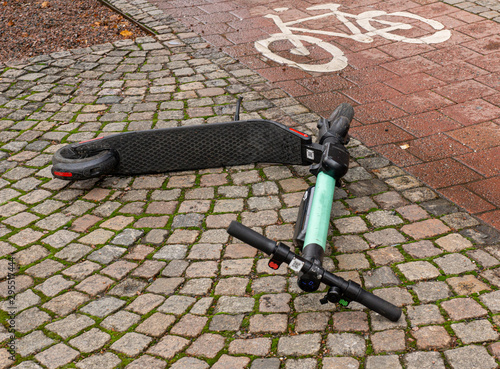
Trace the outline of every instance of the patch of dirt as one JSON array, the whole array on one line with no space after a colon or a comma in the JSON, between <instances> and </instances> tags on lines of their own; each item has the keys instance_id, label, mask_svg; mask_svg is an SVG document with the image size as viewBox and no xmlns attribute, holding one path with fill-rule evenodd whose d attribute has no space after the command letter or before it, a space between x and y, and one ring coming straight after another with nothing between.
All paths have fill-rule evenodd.
<instances>
[{"instance_id":1,"label":"patch of dirt","mask_svg":"<svg viewBox=\"0 0 500 369\"><path fill-rule=\"evenodd\" d=\"M120 15L96 0L0 0L0 63L13 59L20 59L69 49L86 47L129 38L148 36L146 32Z\"/></svg>"}]
</instances>

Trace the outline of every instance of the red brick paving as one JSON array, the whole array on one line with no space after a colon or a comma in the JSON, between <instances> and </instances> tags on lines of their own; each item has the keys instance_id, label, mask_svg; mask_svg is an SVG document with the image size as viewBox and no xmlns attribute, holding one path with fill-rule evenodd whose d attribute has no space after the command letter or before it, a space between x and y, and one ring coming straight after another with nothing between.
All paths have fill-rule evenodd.
<instances>
[{"instance_id":1,"label":"red brick paving","mask_svg":"<svg viewBox=\"0 0 500 369\"><path fill-rule=\"evenodd\" d=\"M459 184L463 184L481 180L482 176L459 162L452 158L440 159L442 160L428 162L421 164L408 167L406 169L420 179L434 188L438 189L448 187Z\"/></svg>"},{"instance_id":2,"label":"red brick paving","mask_svg":"<svg viewBox=\"0 0 500 369\"><path fill-rule=\"evenodd\" d=\"M468 183L466 187L475 193L476 193L492 203L492 204L500 208L500 191L497 190L500 188L500 176L490 178L477 181L472 183Z\"/></svg>"},{"instance_id":3,"label":"red brick paving","mask_svg":"<svg viewBox=\"0 0 500 369\"><path fill-rule=\"evenodd\" d=\"M470 213L480 213L486 211L494 210L495 206L480 197L466 188L462 185L458 185L442 189L440 192L445 196L455 203L459 204Z\"/></svg>"},{"instance_id":4,"label":"red brick paving","mask_svg":"<svg viewBox=\"0 0 500 369\"><path fill-rule=\"evenodd\" d=\"M435 44L412 44L388 40L378 36L373 37L374 43L362 43L346 38L314 35L340 48L348 59L349 66L339 72L313 73L282 65L267 59L255 49L254 42L280 31L272 20L263 17L268 14L278 14L285 22L328 12L306 9L314 5L330 3L325 0L272 1L232 0L150 0L167 13L176 17L211 43L239 60L318 114L326 116L342 101L354 104L356 114L351 134L380 153L488 224L500 229L500 24L435 0L391 1L343 1L339 10L354 14L369 10L406 11L441 22L451 33L450 40ZM330 17L316 20L303 25L312 29L347 31L340 22ZM403 19L413 25L412 34L419 37L432 29L418 20ZM290 7L288 11L277 13L272 9ZM285 50L289 47L283 40L279 46Z\"/></svg>"},{"instance_id":5,"label":"red brick paving","mask_svg":"<svg viewBox=\"0 0 500 369\"><path fill-rule=\"evenodd\" d=\"M407 115L403 117L393 120L393 123L397 125L416 137L424 137L438 134L444 132L455 130L462 127L459 123L449 118L443 114L437 111L431 111L419 114Z\"/></svg>"},{"instance_id":6,"label":"red brick paving","mask_svg":"<svg viewBox=\"0 0 500 369\"><path fill-rule=\"evenodd\" d=\"M494 211L482 213L477 216L485 222L485 223L489 224L498 229L500 229L500 210L494 210Z\"/></svg>"},{"instance_id":7,"label":"red brick paving","mask_svg":"<svg viewBox=\"0 0 500 369\"><path fill-rule=\"evenodd\" d=\"M446 133L451 137L461 142L476 151L486 150L490 148L499 146L500 140L500 126L494 122L486 122L453 130Z\"/></svg>"},{"instance_id":8,"label":"red brick paving","mask_svg":"<svg viewBox=\"0 0 500 369\"><path fill-rule=\"evenodd\" d=\"M425 137L414 140L408 142L409 146L408 151L415 156L426 162L433 161L472 152L471 149L455 140L443 134L434 135Z\"/></svg>"},{"instance_id":9,"label":"red brick paving","mask_svg":"<svg viewBox=\"0 0 500 369\"><path fill-rule=\"evenodd\" d=\"M458 156L458 160L479 173L488 178L498 176L500 175L500 146L498 146L490 149L473 152L469 154Z\"/></svg>"}]
</instances>

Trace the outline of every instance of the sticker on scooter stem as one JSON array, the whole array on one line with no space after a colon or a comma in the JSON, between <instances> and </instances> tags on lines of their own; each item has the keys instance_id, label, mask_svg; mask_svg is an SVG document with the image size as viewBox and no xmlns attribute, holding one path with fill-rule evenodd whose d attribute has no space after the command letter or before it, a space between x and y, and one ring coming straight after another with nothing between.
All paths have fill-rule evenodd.
<instances>
[{"instance_id":1,"label":"sticker on scooter stem","mask_svg":"<svg viewBox=\"0 0 500 369\"><path fill-rule=\"evenodd\" d=\"M289 268L296 272L300 272L304 264L304 262L296 258L293 258L291 262L289 264Z\"/></svg>"},{"instance_id":2,"label":"sticker on scooter stem","mask_svg":"<svg viewBox=\"0 0 500 369\"><path fill-rule=\"evenodd\" d=\"M271 60L307 71L316 72L332 72L342 70L348 65L348 61L341 49L317 37L293 34L294 32L309 33L313 34L346 38L363 43L370 43L374 41L374 36L380 36L390 40L418 44L431 44L444 42L451 37L451 32L444 29L444 25L437 21L424 18L408 12L396 12L390 13L376 10L363 12L357 15L339 11L341 4L329 3L306 8L309 10L328 10L330 12L286 22L282 21L279 15L269 14L264 16L273 20L282 32L273 34L269 38L255 42L256 49ZM294 47L288 52L292 54L305 57L311 53L303 43L307 43L322 49L331 56L331 60L322 64L310 64L297 62L283 57L272 51L271 44L278 41L289 41ZM295 27L296 24L322 19L327 17L334 17L346 26L351 34L330 31L309 29L302 27ZM414 26L415 20L420 21L431 27L436 32L420 37L408 37L392 32L403 30L411 30ZM409 23L386 20L390 17L409 18ZM276 13L284 13L289 8L276 8ZM381 28L377 28L373 25L382 26ZM350 21L349 17L355 21Z\"/></svg>"}]
</instances>

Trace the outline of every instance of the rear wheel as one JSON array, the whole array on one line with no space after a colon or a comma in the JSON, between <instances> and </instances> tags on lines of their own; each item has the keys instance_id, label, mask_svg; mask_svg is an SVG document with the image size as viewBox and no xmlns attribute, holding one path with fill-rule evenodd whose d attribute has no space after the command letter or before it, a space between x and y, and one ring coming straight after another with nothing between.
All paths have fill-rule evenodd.
<instances>
[{"instance_id":1,"label":"rear wheel","mask_svg":"<svg viewBox=\"0 0 500 369\"><path fill-rule=\"evenodd\" d=\"M347 59L339 48L318 38L303 35L285 34L273 34L270 38L262 40L256 41L255 44L256 49L268 58L278 63L287 65L307 71L316 72L330 72L342 70L348 65ZM271 51L270 44L276 41L289 41L295 45L300 45L304 42L317 46L332 55L332 59L327 63L319 64L313 64L299 63L289 59L287 59ZM308 52L304 47L300 47L300 53L298 47L289 51L293 54L306 56Z\"/></svg>"},{"instance_id":2,"label":"rear wheel","mask_svg":"<svg viewBox=\"0 0 500 369\"><path fill-rule=\"evenodd\" d=\"M58 178L68 180L77 180L93 178L106 174L111 174L114 170L118 163L117 155L111 150L105 150L97 152L93 156L83 157L79 156L77 152L71 148L71 144L58 150L53 157L53 161L52 174Z\"/></svg>"}]
</instances>

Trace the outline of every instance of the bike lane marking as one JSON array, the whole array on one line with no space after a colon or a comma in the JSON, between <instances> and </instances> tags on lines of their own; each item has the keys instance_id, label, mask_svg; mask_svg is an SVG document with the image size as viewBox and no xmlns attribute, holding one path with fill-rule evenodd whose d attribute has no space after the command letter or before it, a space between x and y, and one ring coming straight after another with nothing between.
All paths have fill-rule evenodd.
<instances>
[{"instance_id":1,"label":"bike lane marking","mask_svg":"<svg viewBox=\"0 0 500 369\"><path fill-rule=\"evenodd\" d=\"M268 38L263 40L257 40L254 44L255 48L266 57L278 63L312 72L327 73L339 71L347 67L348 61L342 50L334 45L316 37L303 35L303 33L319 34L342 37L365 43L369 43L374 41L373 37L379 36L389 40L417 44L430 44L443 42L451 38L451 30L444 29L444 25L437 21L429 19L407 12L400 12L388 13L384 11L372 10L356 14L351 14L339 10L340 4L330 3L307 8L306 10L326 10L331 12L285 22L278 15L268 14L263 17L272 19L281 32L273 34ZM304 57L311 56L303 41L320 48L330 54L332 60L324 64L300 63L277 54L271 50L270 45L274 42L285 41L289 41L293 46L289 53ZM382 19L376 19L376 17L404 17L420 21L430 26L437 31L430 35L417 38L411 38L392 33L393 31L413 29L412 25L399 22L393 22ZM291 26L304 22L317 20L329 16L334 17L345 25L353 35L296 27ZM371 22L389 26L381 29L375 27ZM273 11L283 13L290 8L277 8ZM356 25L347 18L352 18L356 21ZM294 34L293 31L300 32L300 34Z\"/></svg>"}]
</instances>

